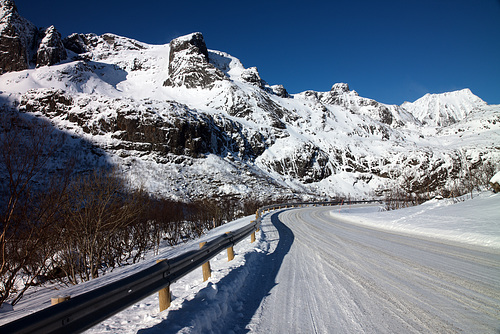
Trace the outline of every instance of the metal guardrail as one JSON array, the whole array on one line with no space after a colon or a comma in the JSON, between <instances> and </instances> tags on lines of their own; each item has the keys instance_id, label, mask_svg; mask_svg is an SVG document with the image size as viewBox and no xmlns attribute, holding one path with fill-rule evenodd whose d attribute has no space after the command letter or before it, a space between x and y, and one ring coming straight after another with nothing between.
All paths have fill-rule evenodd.
<instances>
[{"instance_id":1,"label":"metal guardrail","mask_svg":"<svg viewBox=\"0 0 500 334\"><path fill-rule=\"evenodd\" d=\"M224 234L208 242L199 250L186 252L177 257L160 262L146 269L114 282L82 294L60 303L0 326L0 333L39 333L44 334L55 333L79 333L93 326L152 294L170 285L174 282L202 265L225 249L234 245L251 234L260 227L262 212L284 208L317 205L339 205L340 201L335 202L293 203L264 206L257 211L255 221L248 225L235 231ZM364 203L373 201L358 201L355 203Z\"/></svg>"}]
</instances>

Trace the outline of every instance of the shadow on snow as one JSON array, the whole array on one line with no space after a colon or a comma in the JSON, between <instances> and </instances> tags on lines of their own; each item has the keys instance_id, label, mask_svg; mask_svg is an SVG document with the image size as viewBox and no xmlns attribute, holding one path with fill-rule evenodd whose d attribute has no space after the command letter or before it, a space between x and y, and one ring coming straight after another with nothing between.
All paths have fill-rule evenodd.
<instances>
[{"instance_id":1,"label":"shadow on snow","mask_svg":"<svg viewBox=\"0 0 500 334\"><path fill-rule=\"evenodd\" d=\"M201 289L193 299L184 301L180 309L169 311L167 318L155 326L137 331L142 334L175 333L185 327L190 327L195 332L246 333L251 330L245 328L251 321L263 300L269 295L271 290L276 284L276 277L285 256L289 252L294 240L294 233L278 219L279 213L273 213L271 217L271 221L279 233L279 240L276 248L272 253L264 252L253 252L245 254L245 264L232 270L216 284L208 283L207 287ZM270 241L263 229L262 234L264 241Z\"/></svg>"}]
</instances>

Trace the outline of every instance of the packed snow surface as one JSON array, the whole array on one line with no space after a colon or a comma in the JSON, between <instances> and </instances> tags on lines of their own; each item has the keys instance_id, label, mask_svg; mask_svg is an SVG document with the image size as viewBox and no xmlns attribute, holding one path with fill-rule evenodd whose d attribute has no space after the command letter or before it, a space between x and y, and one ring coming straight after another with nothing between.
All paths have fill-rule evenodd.
<instances>
[{"instance_id":1,"label":"packed snow surface","mask_svg":"<svg viewBox=\"0 0 500 334\"><path fill-rule=\"evenodd\" d=\"M447 240L479 245L500 249L500 195L482 195L478 198L467 200L450 205L450 200L439 200L435 199L418 206L387 212L374 212L373 207L354 208L350 210L347 202L342 210L330 212L333 217L365 225L400 232L406 232L417 235L442 238Z\"/></svg>"},{"instance_id":2,"label":"packed snow surface","mask_svg":"<svg viewBox=\"0 0 500 334\"><path fill-rule=\"evenodd\" d=\"M469 333L495 333L500 322L500 203L500 195L483 193L459 203L448 200L434 200L416 207L382 213L381 206L352 206L345 202L342 206L287 209L265 214L255 244L245 240L235 246L235 259L229 263L224 252L211 261L212 277L206 282L202 282L201 268L196 270L173 284L171 288L173 299L171 307L160 314L158 308L158 295L153 295L90 329L88 333L218 333L266 332L279 333L299 332L372 333L460 332ZM47 307L51 296L62 294L76 295L130 274L154 263L156 259L173 257L189 249L196 249L199 241L205 241L219 234L247 224L254 217L247 217L213 230L201 239L175 247L166 247L138 265L121 268L92 281L65 289L49 287L30 292L13 310L6 310L0 314L0 323L4 323L41 308Z\"/></svg>"}]
</instances>

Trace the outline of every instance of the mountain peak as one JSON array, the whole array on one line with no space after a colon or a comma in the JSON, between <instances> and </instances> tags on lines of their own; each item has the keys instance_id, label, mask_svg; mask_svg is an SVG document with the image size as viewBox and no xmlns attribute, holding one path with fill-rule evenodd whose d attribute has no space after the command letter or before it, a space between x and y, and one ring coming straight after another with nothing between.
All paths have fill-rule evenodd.
<instances>
[{"instance_id":1,"label":"mountain peak","mask_svg":"<svg viewBox=\"0 0 500 334\"><path fill-rule=\"evenodd\" d=\"M34 24L19 15L15 3L11 0L0 0L0 50L2 50L2 56L0 60L0 73L12 71L17 71L27 69L36 56L36 45L38 30Z\"/></svg>"},{"instance_id":2,"label":"mountain peak","mask_svg":"<svg viewBox=\"0 0 500 334\"><path fill-rule=\"evenodd\" d=\"M346 83L335 83L332 87L330 91L333 95L340 95L344 93L348 93L350 90L349 85Z\"/></svg>"},{"instance_id":3,"label":"mountain peak","mask_svg":"<svg viewBox=\"0 0 500 334\"><path fill-rule=\"evenodd\" d=\"M42 39L38 48L37 55L37 67L55 64L67 58L67 53L63 44L60 33L56 29L53 25L46 29L44 33L45 35Z\"/></svg>"},{"instance_id":4,"label":"mountain peak","mask_svg":"<svg viewBox=\"0 0 500 334\"><path fill-rule=\"evenodd\" d=\"M486 106L488 104L477 96L472 93L470 89L466 88L460 90L437 94L427 94L412 103L407 102L403 103L402 107L411 113L424 124L440 126L445 126L453 124L465 118L475 109Z\"/></svg>"},{"instance_id":5,"label":"mountain peak","mask_svg":"<svg viewBox=\"0 0 500 334\"><path fill-rule=\"evenodd\" d=\"M3 20L5 16L13 13L17 13L17 8L15 4L12 0L0 0L0 20Z\"/></svg>"},{"instance_id":6,"label":"mountain peak","mask_svg":"<svg viewBox=\"0 0 500 334\"><path fill-rule=\"evenodd\" d=\"M221 71L209 63L209 57L207 48L202 34L198 32L174 39L170 43L169 65L168 68L169 78L164 82L164 86L170 86L174 87L185 86L188 88L194 88L198 87L205 88L211 88L216 81L224 80L225 76Z\"/></svg>"},{"instance_id":7,"label":"mountain peak","mask_svg":"<svg viewBox=\"0 0 500 334\"><path fill-rule=\"evenodd\" d=\"M202 54L205 58L208 63L208 59L209 61L208 51L203 35L199 32L195 32L190 34L179 37L174 39L170 42L170 47L172 51L173 48L176 52L192 47L198 49L198 52Z\"/></svg>"}]
</instances>

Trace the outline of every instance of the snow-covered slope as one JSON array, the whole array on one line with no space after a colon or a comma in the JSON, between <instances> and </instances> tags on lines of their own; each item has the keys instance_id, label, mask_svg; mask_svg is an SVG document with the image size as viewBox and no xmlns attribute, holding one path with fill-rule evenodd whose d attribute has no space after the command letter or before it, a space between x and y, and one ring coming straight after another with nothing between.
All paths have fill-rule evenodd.
<instances>
[{"instance_id":1,"label":"snow-covered slope","mask_svg":"<svg viewBox=\"0 0 500 334\"><path fill-rule=\"evenodd\" d=\"M478 97L473 94L469 89L465 89L457 91L440 94L428 94L412 103L406 102L401 106L411 113L424 124L442 126L446 126L460 121L476 110L485 107L487 104Z\"/></svg>"},{"instance_id":2,"label":"snow-covered slope","mask_svg":"<svg viewBox=\"0 0 500 334\"><path fill-rule=\"evenodd\" d=\"M0 76L0 103L7 109L50 118L56 127L95 145L105 151L109 162L120 166L132 181L159 195L184 200L206 196L299 197L303 198L344 196L371 197L401 184L409 191L433 191L453 183L466 170L477 168L486 163L499 164L500 106L490 106L467 90L437 95L427 95L413 103L406 103L401 106L387 105L360 96L346 84L334 84L329 92L308 91L290 95L282 85L270 85L261 78L256 67L245 68L239 60L223 52L208 49L201 34L195 33L174 40L168 45L150 45L117 35L74 34L62 40L68 57L58 64L5 73Z\"/></svg>"}]
</instances>

